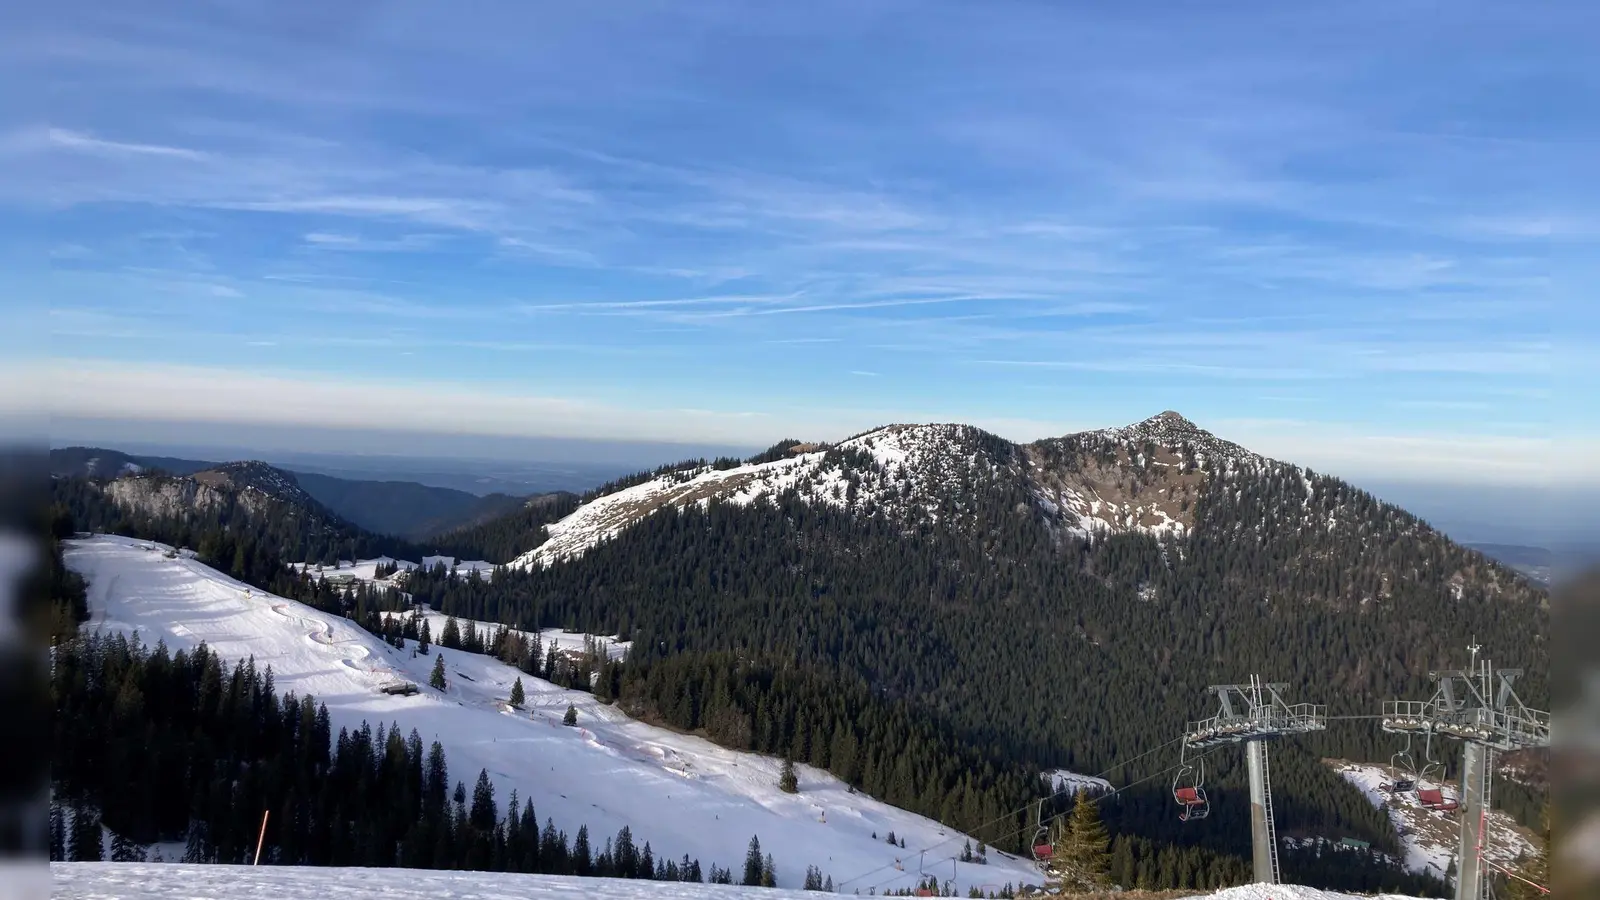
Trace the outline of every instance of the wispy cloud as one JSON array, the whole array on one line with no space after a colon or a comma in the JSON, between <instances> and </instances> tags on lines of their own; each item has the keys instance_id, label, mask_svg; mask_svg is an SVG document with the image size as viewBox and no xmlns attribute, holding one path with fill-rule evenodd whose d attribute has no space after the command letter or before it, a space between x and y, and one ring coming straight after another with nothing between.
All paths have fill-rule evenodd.
<instances>
[{"instance_id":1,"label":"wispy cloud","mask_svg":"<svg viewBox=\"0 0 1600 900\"><path fill-rule=\"evenodd\" d=\"M60 128L46 128L43 133L44 143L73 151L112 156L148 156L200 162L208 159L207 154L199 151L181 147L107 140Z\"/></svg>"},{"instance_id":2,"label":"wispy cloud","mask_svg":"<svg viewBox=\"0 0 1600 900\"><path fill-rule=\"evenodd\" d=\"M581 6L544 9L508 2L405 9L406 28L380 27L362 4L311 19L262 8L195 17L109 5L0 34L0 89L25 127L0 133L0 227L24 239L0 272L0 290L50 311L70 351L89 358L193 363L197 373L257 340L276 344L265 357L353 383L396 375L561 387L564 394L603 393L596 415L630 416L646 387L668 407L770 412L758 428L818 421L842 428L911 413L1014 423L1117 422L1188 402L1242 419L1284 410L1355 422L1352 435L1391 434L1456 418L1484 432L1546 417L1551 382L1588 383L1600 322L1587 308L1600 190L1587 176L1600 131L1549 85L1583 84L1591 65L1583 3L1565 0L1533 17L1468 3L1444 28L1424 9L1387 10L1383 30L1346 8L1167 9L1158 29L1145 11L1086 5L1017 4L998 11L941 2L914 17L837 0L744 12L655 4L620 17ZM871 370L883 409L833 411L828 399ZM1517 58L1517 79L1484 47L1507 39L1542 52Z\"/></svg>"}]
</instances>

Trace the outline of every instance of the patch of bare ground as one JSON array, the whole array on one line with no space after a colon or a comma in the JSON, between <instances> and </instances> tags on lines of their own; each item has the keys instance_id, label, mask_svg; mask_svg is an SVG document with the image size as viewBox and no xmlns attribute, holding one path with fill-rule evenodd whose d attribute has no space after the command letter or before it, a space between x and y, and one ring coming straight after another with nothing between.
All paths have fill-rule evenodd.
<instances>
[{"instance_id":1,"label":"patch of bare ground","mask_svg":"<svg viewBox=\"0 0 1600 900\"><path fill-rule=\"evenodd\" d=\"M1131 513L1136 526L1150 528L1177 521L1187 530L1194 525L1194 508L1206 486L1206 471L1186 464L1182 455L1166 447L1154 446L1141 467L1128 447L1120 446L1108 455L1086 452L1065 463L1049 460L1034 447L1023 448L1034 489L1063 508L1080 515L1091 515L1123 524Z\"/></svg>"}]
</instances>

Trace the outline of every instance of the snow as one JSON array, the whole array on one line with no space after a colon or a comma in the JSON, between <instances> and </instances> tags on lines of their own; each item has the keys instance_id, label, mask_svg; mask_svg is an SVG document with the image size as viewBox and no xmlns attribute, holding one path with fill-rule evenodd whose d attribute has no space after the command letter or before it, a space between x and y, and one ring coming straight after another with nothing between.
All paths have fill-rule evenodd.
<instances>
[{"instance_id":1,"label":"snow","mask_svg":"<svg viewBox=\"0 0 1600 900\"><path fill-rule=\"evenodd\" d=\"M862 506L870 499L899 498L898 484L909 478L916 489L911 500L896 499L894 503L932 519L943 497L955 494L964 473L981 464L982 458L962 448L976 429L961 424L889 425L842 441L837 449L862 451L872 457L877 471L859 472L864 481L854 501L849 498L844 472L820 450L770 462L718 469L709 466L673 472L592 500L558 522L546 526L548 541L508 563L513 568L543 567L559 560L575 558L650 514L668 506L704 505L714 498L741 505L777 497L792 489L808 501L848 509Z\"/></svg>"},{"instance_id":2,"label":"snow","mask_svg":"<svg viewBox=\"0 0 1600 900\"><path fill-rule=\"evenodd\" d=\"M1108 780L1098 777L1076 773L1063 769L1057 769L1042 773L1042 777L1051 782L1056 793L1066 793L1075 794L1080 790L1085 790L1092 795L1111 792L1114 788Z\"/></svg>"},{"instance_id":3,"label":"snow","mask_svg":"<svg viewBox=\"0 0 1600 900\"><path fill-rule=\"evenodd\" d=\"M223 657L271 667L279 692L310 693L327 705L335 728L392 722L445 745L452 779L470 784L479 769L487 769L502 804L513 788L571 835L584 823L601 842L627 824L659 854L738 868L752 834L775 856L780 886L798 887L808 865L816 865L847 892L915 887L920 857L941 880L955 873L961 894L970 886L1038 882L1032 865L991 850L988 865L955 863L966 837L932 821L855 793L828 773L798 764L799 794L778 791L779 761L645 725L581 692L564 690L483 656L439 649L423 657L390 647L346 619L258 591L191 559L143 550L151 543L108 535L66 542L66 564L87 578L92 618L87 627L139 633L146 642L164 640L173 651L205 642ZM87 875L79 896L128 896L133 881L95 886ZM449 687L443 694L425 686L436 655L444 655ZM425 687L410 697L383 695L377 688L402 678ZM512 683L520 675L528 700L523 712L504 707ZM870 836L891 831L905 839L905 851ZM578 708L579 728L559 724L568 703ZM238 882L224 878L216 888L240 897ZM190 883L186 897L206 896Z\"/></svg>"},{"instance_id":4,"label":"snow","mask_svg":"<svg viewBox=\"0 0 1600 900\"><path fill-rule=\"evenodd\" d=\"M511 897L545 900L802 900L818 896L816 892L751 888L727 885L689 884L555 876L393 869L215 866L168 864L56 863L49 865L52 896L77 900L343 900L347 898L381 896L390 900L501 900ZM1255 884L1226 889L1206 896L1220 900L1356 900L1353 895L1298 886ZM1378 895L1377 900L1404 900L1393 895Z\"/></svg>"},{"instance_id":5,"label":"snow","mask_svg":"<svg viewBox=\"0 0 1600 900\"><path fill-rule=\"evenodd\" d=\"M1456 849L1459 832L1455 813L1423 809L1414 791L1395 796L1381 790L1379 786L1391 780L1388 769L1382 766L1330 761L1338 773L1361 791L1377 807L1386 811L1401 840L1405 853L1405 865L1408 870L1429 873L1443 879ZM1489 814L1488 839L1485 856L1496 863L1506 866L1524 852L1532 851L1532 844L1516 827L1514 820L1501 810L1491 810ZM1447 786L1429 781L1418 781L1420 787ZM1446 797L1457 797L1455 790L1446 789Z\"/></svg>"},{"instance_id":6,"label":"snow","mask_svg":"<svg viewBox=\"0 0 1600 900\"><path fill-rule=\"evenodd\" d=\"M537 634L546 652L553 642L561 653L583 653L591 642L597 642L606 648L607 656L612 659L624 659L633 642L619 640L617 635L591 635L581 632L571 632L558 628L547 628L538 630ZM441 638L448 616L423 605L421 615L428 623L432 639L435 643ZM498 623L456 617L459 628L463 630L470 624L486 639L502 626ZM512 633L531 637L535 633L511 628ZM410 613L384 613L402 619L409 618Z\"/></svg>"}]
</instances>

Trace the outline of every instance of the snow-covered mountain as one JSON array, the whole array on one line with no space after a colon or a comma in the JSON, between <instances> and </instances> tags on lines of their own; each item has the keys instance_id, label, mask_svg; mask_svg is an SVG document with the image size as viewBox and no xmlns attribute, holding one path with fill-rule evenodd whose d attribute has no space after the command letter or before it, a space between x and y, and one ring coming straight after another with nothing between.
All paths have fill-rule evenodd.
<instances>
[{"instance_id":1,"label":"snow-covered mountain","mask_svg":"<svg viewBox=\"0 0 1600 900\"><path fill-rule=\"evenodd\" d=\"M227 898L231 900L321 900L328 897L381 896L390 900L500 900L510 897L551 900L803 900L819 896L814 892L702 884L688 884L534 875L383 869L214 866L168 864L54 863L49 870L51 896L81 900L115 897L125 900L194 900L198 898ZM1357 900L1353 895L1298 886L1261 884L1242 886L1194 896L1225 900ZM1367 900L1404 900L1393 895L1380 895Z\"/></svg>"},{"instance_id":2,"label":"snow-covered mountain","mask_svg":"<svg viewBox=\"0 0 1600 900\"><path fill-rule=\"evenodd\" d=\"M183 476L131 472L106 483L103 490L122 509L144 515L165 518L180 518L195 512L215 510L233 504L254 515L289 509L332 522L339 519L300 487L293 474L260 461L243 461L226 463Z\"/></svg>"},{"instance_id":3,"label":"snow-covered mountain","mask_svg":"<svg viewBox=\"0 0 1600 900\"><path fill-rule=\"evenodd\" d=\"M540 567L576 557L663 509L721 502L745 505L790 496L868 517L881 516L910 528L926 525L960 527L988 491L1059 534L1102 535L1130 532L1183 536L1197 526L1197 506L1203 495L1237 479L1268 478L1289 486L1296 522L1262 522L1262 527L1292 525L1356 531L1369 527L1370 510L1352 508L1350 486L1262 456L1208 432L1176 412L1167 411L1132 425L1080 433L1018 445L968 425L889 425L831 445L800 444L776 460L767 455L747 464L711 463L670 470L597 496L547 528L548 540L509 563L514 568Z\"/></svg>"},{"instance_id":4,"label":"snow-covered mountain","mask_svg":"<svg viewBox=\"0 0 1600 900\"><path fill-rule=\"evenodd\" d=\"M913 888L924 874L953 879L963 894L972 886L1019 884L1039 879L1031 864L992 850L985 865L957 862L967 836L855 792L828 773L797 764L800 792L788 795L777 788L781 762L637 722L586 693L564 690L484 656L444 650L421 656L388 645L346 619L259 591L154 542L104 535L66 543L65 563L87 579L92 620L84 627L137 634L175 650L205 643L224 658L270 666L278 691L312 695L327 705L334 728L395 723L445 747L452 779L469 781L485 768L502 799L513 789L570 832L585 824L597 835L613 834L625 824L660 854L737 867L752 834L776 857L779 886L800 886L807 866L816 865L844 891ZM447 691L424 687L414 696L390 696L379 689L402 681L425 686L436 657L446 658ZM523 710L511 710L504 702L519 676L529 699ZM560 721L569 703L577 708L579 727L563 727ZM906 850L888 845L881 837L892 831L905 841ZM104 887L100 895L134 896ZM187 896L206 896L191 883ZM238 896L236 882L229 881L228 896Z\"/></svg>"}]
</instances>

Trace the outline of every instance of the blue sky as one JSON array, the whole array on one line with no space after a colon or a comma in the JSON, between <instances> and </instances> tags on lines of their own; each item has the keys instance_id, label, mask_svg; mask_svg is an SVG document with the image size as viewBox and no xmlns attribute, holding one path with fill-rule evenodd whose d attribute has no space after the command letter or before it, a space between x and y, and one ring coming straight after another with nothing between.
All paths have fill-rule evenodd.
<instances>
[{"instance_id":1,"label":"blue sky","mask_svg":"<svg viewBox=\"0 0 1600 900\"><path fill-rule=\"evenodd\" d=\"M10 410L46 403L60 415L165 420L381 428L484 434L766 444L782 436L833 438L889 421L967 420L1019 440L1132 421L1171 407L1257 450L1350 475L1517 482L1541 479L1554 436L1593 440L1599 199L1593 5L1382 2L1336 4L871 3L373 3L69 4L1 35L0 289L21 325L0 338L14 372L49 361L50 390L11 377ZM1600 465L1584 453L1572 470L1600 484Z\"/></svg>"}]
</instances>

